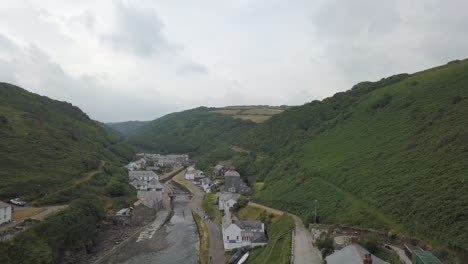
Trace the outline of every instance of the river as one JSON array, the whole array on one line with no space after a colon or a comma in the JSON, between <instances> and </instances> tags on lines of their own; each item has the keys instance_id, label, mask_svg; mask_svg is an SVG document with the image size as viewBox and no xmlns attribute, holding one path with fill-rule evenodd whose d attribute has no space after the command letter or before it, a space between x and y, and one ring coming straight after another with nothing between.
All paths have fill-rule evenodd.
<instances>
[{"instance_id":1,"label":"river","mask_svg":"<svg viewBox=\"0 0 468 264\"><path fill-rule=\"evenodd\" d=\"M125 246L105 263L112 264L178 264L182 263L187 264L194 264L198 263L198 236L196 226L192 216L191 211L187 206L190 198L188 195L177 195L174 199L173 203L174 207L174 213L169 222L158 230L150 239L138 242L134 241Z\"/></svg>"}]
</instances>

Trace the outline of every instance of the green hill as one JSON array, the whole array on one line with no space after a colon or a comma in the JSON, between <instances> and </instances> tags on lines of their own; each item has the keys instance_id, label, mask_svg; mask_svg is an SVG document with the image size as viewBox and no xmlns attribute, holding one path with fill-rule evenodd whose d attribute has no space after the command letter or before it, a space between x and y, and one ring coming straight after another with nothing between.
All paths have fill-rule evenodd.
<instances>
[{"instance_id":1,"label":"green hill","mask_svg":"<svg viewBox=\"0 0 468 264\"><path fill-rule=\"evenodd\" d=\"M363 82L356 85L349 91L338 93L331 97L289 109L272 117L243 135L236 141L242 152L236 152L224 145L198 158L198 164L204 169L223 159L232 159L233 164L252 185L260 186L254 194L254 199L264 204L298 214L308 222L313 222L314 200L318 200L318 218L322 223L360 226L417 237L437 248L437 254L442 257L448 253L441 248L448 248L451 255L457 255L462 259L468 256L468 161L468 59L413 74L400 74L374 82Z\"/></svg>"},{"instance_id":2,"label":"green hill","mask_svg":"<svg viewBox=\"0 0 468 264\"><path fill-rule=\"evenodd\" d=\"M163 153L182 153L199 154L207 152L222 144L229 144L235 142L238 137L256 126L254 122L247 120L235 119L229 116L214 112L209 108L202 107L194 109L170 114L150 122L142 128L136 131L127 138L125 141L139 151L149 151Z\"/></svg>"},{"instance_id":3,"label":"green hill","mask_svg":"<svg viewBox=\"0 0 468 264\"><path fill-rule=\"evenodd\" d=\"M8 199L20 196L28 200L33 200L42 198L46 195L70 186L70 183L77 181L87 172L97 169L101 160L107 161L106 167L114 165L118 166L133 155L131 151L94 122L78 108L68 103L57 101L31 93L21 88L5 83L0 83L0 139L0 187L0 199ZM61 203L68 199L61 197Z\"/></svg>"},{"instance_id":4,"label":"green hill","mask_svg":"<svg viewBox=\"0 0 468 264\"><path fill-rule=\"evenodd\" d=\"M127 136L131 134L140 129L149 123L151 121L128 121L124 122L117 122L105 123L106 126L114 130L119 132L122 136Z\"/></svg>"},{"instance_id":5,"label":"green hill","mask_svg":"<svg viewBox=\"0 0 468 264\"><path fill-rule=\"evenodd\" d=\"M314 199L318 200L318 212L322 222L357 225L385 230L392 229L419 237L438 246L447 246L457 251L468 252L468 126L468 59L410 75L401 74L375 82L365 82L355 85L352 89L321 101L315 101L274 116L244 136L240 146L263 156L253 164L249 164L250 182L265 182L264 190L256 194L256 199L266 204L296 213L307 219L313 219Z\"/></svg>"}]
</instances>

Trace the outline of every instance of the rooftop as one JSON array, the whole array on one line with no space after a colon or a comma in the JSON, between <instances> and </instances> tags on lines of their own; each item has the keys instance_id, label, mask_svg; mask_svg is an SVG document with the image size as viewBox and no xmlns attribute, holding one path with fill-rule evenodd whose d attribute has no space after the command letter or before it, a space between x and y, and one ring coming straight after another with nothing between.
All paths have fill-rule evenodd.
<instances>
[{"instance_id":1,"label":"rooftop","mask_svg":"<svg viewBox=\"0 0 468 264\"><path fill-rule=\"evenodd\" d=\"M225 172L225 177L240 177L240 175L237 171L233 170L228 170L230 171Z\"/></svg>"},{"instance_id":2,"label":"rooftop","mask_svg":"<svg viewBox=\"0 0 468 264\"><path fill-rule=\"evenodd\" d=\"M0 201L0 208L11 207L11 205L2 201Z\"/></svg>"},{"instance_id":3,"label":"rooftop","mask_svg":"<svg viewBox=\"0 0 468 264\"><path fill-rule=\"evenodd\" d=\"M370 253L365 249L357 244L352 244L342 249L337 251L325 258L328 264L363 264L364 255ZM376 256L372 255L372 264L388 264L390 263L384 261Z\"/></svg>"}]
</instances>

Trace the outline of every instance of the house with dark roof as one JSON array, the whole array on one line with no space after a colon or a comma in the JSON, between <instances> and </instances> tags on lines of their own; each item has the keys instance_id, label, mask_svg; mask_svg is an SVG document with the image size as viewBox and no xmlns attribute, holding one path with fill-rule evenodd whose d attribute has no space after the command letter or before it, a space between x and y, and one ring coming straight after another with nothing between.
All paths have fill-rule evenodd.
<instances>
[{"instance_id":1,"label":"house with dark roof","mask_svg":"<svg viewBox=\"0 0 468 264\"><path fill-rule=\"evenodd\" d=\"M249 191L251 189L241 180L240 175L237 171L231 169L231 170L225 172L225 178L224 189L226 192L237 193Z\"/></svg>"},{"instance_id":2,"label":"house with dark roof","mask_svg":"<svg viewBox=\"0 0 468 264\"><path fill-rule=\"evenodd\" d=\"M2 201L0 201L0 225L11 221L12 211L12 206L9 204Z\"/></svg>"},{"instance_id":3,"label":"house with dark roof","mask_svg":"<svg viewBox=\"0 0 468 264\"><path fill-rule=\"evenodd\" d=\"M224 226L223 231L223 240L225 249L229 250L230 249L245 247L250 247L263 246L267 244L268 240L265 231L265 227L263 223L259 221L241 221L235 220L230 224Z\"/></svg>"}]
</instances>

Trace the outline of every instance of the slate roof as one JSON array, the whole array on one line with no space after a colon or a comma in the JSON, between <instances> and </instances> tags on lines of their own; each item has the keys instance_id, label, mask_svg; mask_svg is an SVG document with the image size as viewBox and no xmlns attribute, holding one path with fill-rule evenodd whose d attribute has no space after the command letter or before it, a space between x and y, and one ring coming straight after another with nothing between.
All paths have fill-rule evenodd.
<instances>
[{"instance_id":1,"label":"slate roof","mask_svg":"<svg viewBox=\"0 0 468 264\"><path fill-rule=\"evenodd\" d=\"M258 221L238 221L240 222L236 223L241 229L246 230L261 230L262 228L262 222Z\"/></svg>"},{"instance_id":2,"label":"slate roof","mask_svg":"<svg viewBox=\"0 0 468 264\"><path fill-rule=\"evenodd\" d=\"M11 205L2 201L0 201L0 208L11 207Z\"/></svg>"},{"instance_id":3,"label":"slate roof","mask_svg":"<svg viewBox=\"0 0 468 264\"><path fill-rule=\"evenodd\" d=\"M130 178L139 177L158 177L157 174L152 171L129 171L129 176Z\"/></svg>"},{"instance_id":4,"label":"slate roof","mask_svg":"<svg viewBox=\"0 0 468 264\"><path fill-rule=\"evenodd\" d=\"M237 200L240 196L239 194L231 193L224 193L220 195L219 198L220 201L227 201L231 199Z\"/></svg>"},{"instance_id":5,"label":"slate roof","mask_svg":"<svg viewBox=\"0 0 468 264\"><path fill-rule=\"evenodd\" d=\"M200 181L202 181L202 183L207 184L211 184L212 181L208 178L204 178Z\"/></svg>"},{"instance_id":6,"label":"slate roof","mask_svg":"<svg viewBox=\"0 0 468 264\"><path fill-rule=\"evenodd\" d=\"M240 175L237 171L233 170L228 170L230 171L225 172L225 177L240 177Z\"/></svg>"},{"instance_id":7,"label":"slate roof","mask_svg":"<svg viewBox=\"0 0 468 264\"><path fill-rule=\"evenodd\" d=\"M365 254L369 254L369 252L358 244L352 244L342 249L337 251L332 254L326 257L327 264L363 264L363 257ZM375 264L391 264L384 261L376 256L372 255L372 263Z\"/></svg>"},{"instance_id":8,"label":"slate roof","mask_svg":"<svg viewBox=\"0 0 468 264\"><path fill-rule=\"evenodd\" d=\"M222 169L223 167L224 169L224 166L219 164L215 166L214 169L216 171L218 171Z\"/></svg>"}]
</instances>

